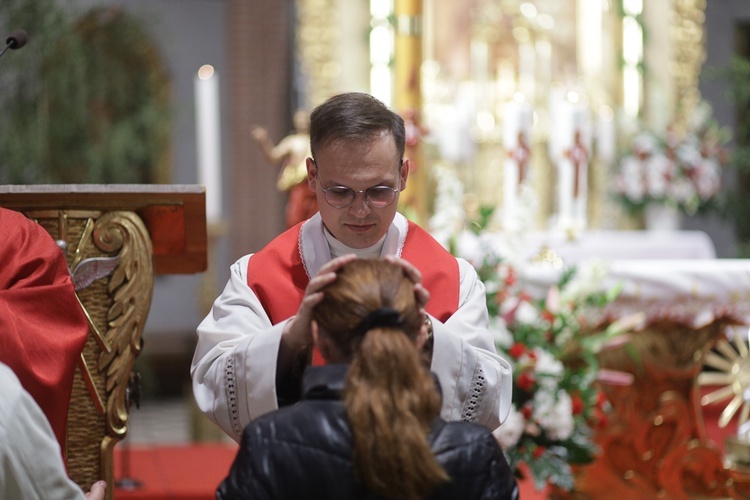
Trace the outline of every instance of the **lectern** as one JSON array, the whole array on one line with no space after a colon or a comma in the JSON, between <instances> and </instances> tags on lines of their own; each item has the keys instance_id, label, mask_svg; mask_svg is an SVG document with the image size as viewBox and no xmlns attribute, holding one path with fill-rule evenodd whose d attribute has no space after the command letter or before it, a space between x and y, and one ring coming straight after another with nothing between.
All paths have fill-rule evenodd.
<instances>
[{"instance_id":1,"label":"lectern","mask_svg":"<svg viewBox=\"0 0 750 500\"><path fill-rule=\"evenodd\" d=\"M43 226L64 249L70 269L74 274L79 265L92 259L110 263L88 285L77 287L76 293L89 321L89 335L76 371L68 417L67 446L67 464L70 477L86 491L93 482L103 478L108 484L107 497L111 499L114 491L113 448L127 434L129 403L128 384L134 362L141 349L141 336L150 306L155 274L194 273L205 271L207 266L207 239L204 187L195 185L0 185L0 206L19 211Z\"/></svg>"}]
</instances>

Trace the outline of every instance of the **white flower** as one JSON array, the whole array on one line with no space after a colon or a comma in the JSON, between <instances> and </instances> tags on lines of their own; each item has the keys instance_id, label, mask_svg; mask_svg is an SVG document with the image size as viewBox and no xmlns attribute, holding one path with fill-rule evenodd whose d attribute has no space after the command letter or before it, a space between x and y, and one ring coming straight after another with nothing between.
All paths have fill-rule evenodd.
<instances>
[{"instance_id":1,"label":"white flower","mask_svg":"<svg viewBox=\"0 0 750 500\"><path fill-rule=\"evenodd\" d=\"M524 300L520 300L517 308L515 314L515 318L516 322L524 324L533 324L537 323L540 319L540 314L538 308L534 306L528 302Z\"/></svg>"},{"instance_id":2,"label":"white flower","mask_svg":"<svg viewBox=\"0 0 750 500\"><path fill-rule=\"evenodd\" d=\"M647 181L646 190L650 197L657 198L663 197L667 194L670 182L676 176L676 167L672 161L664 154L658 154L653 156L644 162L644 170Z\"/></svg>"},{"instance_id":3,"label":"white flower","mask_svg":"<svg viewBox=\"0 0 750 500\"><path fill-rule=\"evenodd\" d=\"M602 289L604 281L608 273L608 266L606 262L601 260L592 260L584 265L580 265L571 281L565 286L560 295L560 300L561 304L579 303L584 298L596 293Z\"/></svg>"},{"instance_id":4,"label":"white flower","mask_svg":"<svg viewBox=\"0 0 750 500\"><path fill-rule=\"evenodd\" d=\"M564 370L563 364L556 358L548 352L540 348L534 348L533 351L536 357L535 372L543 376L536 377L538 384L543 387L552 390L556 388Z\"/></svg>"},{"instance_id":5,"label":"white flower","mask_svg":"<svg viewBox=\"0 0 750 500\"><path fill-rule=\"evenodd\" d=\"M544 430L549 438L555 440L563 440L570 437L574 429L574 422L572 414L572 402L570 396L564 391L560 390L555 394L544 390L540 390L535 393L533 403L533 417Z\"/></svg>"},{"instance_id":6,"label":"white flower","mask_svg":"<svg viewBox=\"0 0 750 500\"><path fill-rule=\"evenodd\" d=\"M511 405L510 411L507 418L502 425L493 431L493 435L497 440L504 451L514 447L518 442L523 433L526 426L525 420L522 414L517 410L515 405Z\"/></svg>"},{"instance_id":7,"label":"white flower","mask_svg":"<svg viewBox=\"0 0 750 500\"><path fill-rule=\"evenodd\" d=\"M646 186L644 185L642 171L642 164L640 160L632 156L628 156L622 160L620 167L620 174L617 179L617 190L628 198L634 201L639 201L643 199L646 193Z\"/></svg>"},{"instance_id":8,"label":"white flower","mask_svg":"<svg viewBox=\"0 0 750 500\"><path fill-rule=\"evenodd\" d=\"M508 350L513 345L514 341L512 334L508 329L504 320L500 317L490 317L489 322L489 330L492 334L496 345L505 350Z\"/></svg>"}]
</instances>

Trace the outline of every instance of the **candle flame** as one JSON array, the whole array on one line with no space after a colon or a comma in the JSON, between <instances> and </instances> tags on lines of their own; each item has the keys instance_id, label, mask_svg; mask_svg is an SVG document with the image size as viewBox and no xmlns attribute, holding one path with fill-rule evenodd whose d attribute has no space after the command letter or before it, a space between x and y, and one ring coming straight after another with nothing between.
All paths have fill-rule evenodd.
<instances>
[{"instance_id":1,"label":"candle flame","mask_svg":"<svg viewBox=\"0 0 750 500\"><path fill-rule=\"evenodd\" d=\"M198 71L198 77L202 80L207 80L211 78L214 74L214 67L210 65L206 64L206 65L201 66L199 70Z\"/></svg>"}]
</instances>

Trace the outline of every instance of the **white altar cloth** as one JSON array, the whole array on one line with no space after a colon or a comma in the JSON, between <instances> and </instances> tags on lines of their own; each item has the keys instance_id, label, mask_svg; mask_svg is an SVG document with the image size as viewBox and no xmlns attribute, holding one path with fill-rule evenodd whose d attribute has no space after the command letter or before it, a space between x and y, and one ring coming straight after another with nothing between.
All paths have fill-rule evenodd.
<instances>
[{"instance_id":1,"label":"white altar cloth","mask_svg":"<svg viewBox=\"0 0 750 500\"><path fill-rule=\"evenodd\" d=\"M519 238L497 232L489 237L495 247L503 256L513 252L520 252L527 259L533 258L546 249L552 250L566 263L578 262L593 258L619 260L642 259L716 259L715 248L709 236L704 231L585 231L572 240L562 232L526 232Z\"/></svg>"},{"instance_id":2,"label":"white altar cloth","mask_svg":"<svg viewBox=\"0 0 750 500\"><path fill-rule=\"evenodd\" d=\"M643 312L649 317L670 317L695 328L706 325L719 316L725 316L728 312L750 325L750 259L701 259L657 260L632 259L595 262L591 261L575 264L581 273L589 272L584 267L591 265L598 265L604 267L597 272L604 274L599 286L603 290L610 290L618 285L622 288L612 308L620 314ZM550 287L559 281L562 270L543 265L530 264L519 269L519 279L525 290L535 296L543 296Z\"/></svg>"}]
</instances>

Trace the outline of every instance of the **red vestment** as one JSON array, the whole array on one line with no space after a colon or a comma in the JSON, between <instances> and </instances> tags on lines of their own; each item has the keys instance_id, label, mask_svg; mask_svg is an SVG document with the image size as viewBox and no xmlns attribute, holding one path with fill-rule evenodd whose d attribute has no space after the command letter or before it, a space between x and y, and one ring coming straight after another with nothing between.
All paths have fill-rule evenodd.
<instances>
[{"instance_id":1,"label":"red vestment","mask_svg":"<svg viewBox=\"0 0 750 500\"><path fill-rule=\"evenodd\" d=\"M252 255L248 263L248 284L263 306L272 323L276 324L296 314L309 280L303 264L299 249L300 223L281 234L258 252ZM430 293L430 298L426 307L426 311L443 323L458 309L460 275L456 259L425 231L409 220L407 236L400 257L414 265L422 274L422 284Z\"/></svg>"},{"instance_id":2,"label":"red vestment","mask_svg":"<svg viewBox=\"0 0 750 500\"><path fill-rule=\"evenodd\" d=\"M31 394L46 415L65 455L66 424L74 373L88 334L88 322L77 297L64 255L52 238L43 228L20 213L0 207L0 233L2 237L0 248L0 360L13 370L26 390Z\"/></svg>"}]
</instances>

